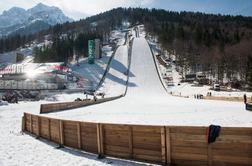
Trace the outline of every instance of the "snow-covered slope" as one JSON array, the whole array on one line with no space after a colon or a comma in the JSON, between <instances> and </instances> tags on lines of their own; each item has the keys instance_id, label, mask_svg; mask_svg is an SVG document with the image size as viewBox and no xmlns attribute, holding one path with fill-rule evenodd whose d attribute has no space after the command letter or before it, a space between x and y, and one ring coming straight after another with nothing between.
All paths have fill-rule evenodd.
<instances>
[{"instance_id":1,"label":"snow-covered slope","mask_svg":"<svg viewBox=\"0 0 252 166\"><path fill-rule=\"evenodd\" d=\"M121 45L123 46L119 46L111 62L109 71L107 74L106 78L103 83L101 88L98 90L101 92L105 92L105 97L119 96L125 93L126 87L127 75L125 75L127 71L128 61L128 50L127 45Z\"/></svg>"},{"instance_id":2,"label":"snow-covered slope","mask_svg":"<svg viewBox=\"0 0 252 166\"><path fill-rule=\"evenodd\" d=\"M7 11L4 11L0 17L0 37L3 36L9 35L13 33L29 33L29 29L35 29L39 30L44 29L50 26L50 25L61 24L68 21L74 21L63 14L63 13L59 8L55 7L50 7L45 5L41 3L39 3L34 7L30 9L26 10L22 9L23 8L14 7ZM37 32L35 31L30 32L32 33Z\"/></svg>"},{"instance_id":3,"label":"snow-covered slope","mask_svg":"<svg viewBox=\"0 0 252 166\"><path fill-rule=\"evenodd\" d=\"M80 120L98 122L116 123L162 125L186 125L207 126L211 124L217 124L223 126L252 126L251 112L245 111L243 103L234 103L219 101L207 101L181 98L168 95L160 82L154 63L151 52L145 39L140 37L134 39L133 45L128 92L124 98L98 105L50 114L46 116L52 116L58 118Z\"/></svg>"},{"instance_id":4,"label":"snow-covered slope","mask_svg":"<svg viewBox=\"0 0 252 166\"><path fill-rule=\"evenodd\" d=\"M135 38L132 50L131 65L130 72L131 70L132 75L130 78L130 83L134 83L134 86L129 86L128 94L126 95L132 96L136 96L140 97L144 96L163 95L167 95L164 93L166 93L160 81L156 71L155 66L151 52L147 42L144 38Z\"/></svg>"},{"instance_id":5,"label":"snow-covered slope","mask_svg":"<svg viewBox=\"0 0 252 166\"><path fill-rule=\"evenodd\" d=\"M30 102L26 103L22 102L18 104L14 104L6 106L0 106L0 131L1 133L0 138L1 142L0 147L0 166L65 166L109 166L113 165L122 166L128 166L130 165L141 166L144 164L139 164L128 161L113 159L106 158L101 160L97 159L97 155L88 154L80 151L63 148L60 149L56 148L58 145L47 141L42 139L36 139L30 135L21 133L21 123L23 111L30 110L38 110L40 105L46 102Z\"/></svg>"},{"instance_id":6,"label":"snow-covered slope","mask_svg":"<svg viewBox=\"0 0 252 166\"><path fill-rule=\"evenodd\" d=\"M211 124L218 124L222 126L244 126L252 127L251 112L244 110L244 104L218 101L207 101L179 98L173 97L166 94L159 80L154 64L151 53L148 48L148 45L144 38L138 38L134 40L133 46L128 94L123 98L114 101L88 107L60 112L46 115L57 118L70 119L87 121L109 123L134 124L167 125L188 125L207 126ZM126 161L120 161L105 159L97 161L94 156L68 149L61 149L53 148L57 145L48 142L35 139L28 135L20 133L21 127L21 118L24 112L39 113L39 107L41 103L45 103L45 101L22 103L17 104L12 104L0 107L0 140L2 141L0 145L0 165L8 166L17 165L108 165L142 165L130 163ZM123 47L117 53L117 61L124 62L120 57L125 57L126 51ZM113 90L112 81L105 82L109 85ZM111 74L115 76L118 75L111 70Z\"/></svg>"},{"instance_id":7,"label":"snow-covered slope","mask_svg":"<svg viewBox=\"0 0 252 166\"><path fill-rule=\"evenodd\" d=\"M0 17L0 28L9 27L14 25L21 24L26 21L26 19L28 16L25 9L20 8L16 7L14 7L8 10L9 11L4 11Z\"/></svg>"}]
</instances>

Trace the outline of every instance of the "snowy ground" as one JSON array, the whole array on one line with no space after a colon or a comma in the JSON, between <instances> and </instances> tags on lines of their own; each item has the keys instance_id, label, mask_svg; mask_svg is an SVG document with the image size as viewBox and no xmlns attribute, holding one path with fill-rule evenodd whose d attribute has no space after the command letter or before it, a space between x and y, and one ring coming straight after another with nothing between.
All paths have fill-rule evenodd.
<instances>
[{"instance_id":1,"label":"snowy ground","mask_svg":"<svg viewBox=\"0 0 252 166\"><path fill-rule=\"evenodd\" d=\"M187 96L191 98L194 98L194 95L197 94L201 94L205 96L206 96L208 92L211 92L212 96L231 97L243 97L244 93L245 94L249 97L251 97L252 96L252 92L249 92L237 90L233 89L232 91L219 91L209 90L213 87L205 85L203 86L196 86L192 83L186 83L188 82L181 83L182 77L176 70L176 68L175 64L171 63L171 67L170 70L167 71L167 69L165 67L158 63L158 60L157 62L160 73L164 78L164 74L173 78L172 84L174 85L172 86L166 86L168 92L172 92L173 95L182 96ZM149 40L148 42L151 44L153 52L156 55L160 54L160 51L156 43Z\"/></svg>"},{"instance_id":2,"label":"snowy ground","mask_svg":"<svg viewBox=\"0 0 252 166\"><path fill-rule=\"evenodd\" d=\"M46 102L20 102L22 103L5 106L0 106L0 138L1 142L0 147L0 166L34 166L38 165L45 166L85 166L89 165L94 166L106 166L110 165L119 166L125 166L130 165L141 166L146 164L140 163L127 161L109 158L107 159L97 160L97 155L89 154L79 151L65 148L59 149L55 148L59 145L47 141L42 139L36 139L29 135L21 133L21 118L24 111L34 111L34 113L38 113L39 108L40 104Z\"/></svg>"},{"instance_id":3,"label":"snowy ground","mask_svg":"<svg viewBox=\"0 0 252 166\"><path fill-rule=\"evenodd\" d=\"M125 32L122 32L118 30L115 30L111 32L111 35L110 40L115 41L116 42L118 46L123 45L125 41Z\"/></svg>"},{"instance_id":4,"label":"snowy ground","mask_svg":"<svg viewBox=\"0 0 252 166\"><path fill-rule=\"evenodd\" d=\"M119 46L112 61L110 65L110 68L105 80L102 86L99 90L100 92L104 92L106 97L118 96L124 94L126 89L126 85L127 77L126 73L128 68L128 46L126 45L122 45L124 46Z\"/></svg>"},{"instance_id":5,"label":"snowy ground","mask_svg":"<svg viewBox=\"0 0 252 166\"><path fill-rule=\"evenodd\" d=\"M201 94L205 96L206 96L208 92L211 92L212 96L217 96L234 97L243 97L244 93L245 94L249 97L251 97L252 96L252 92L238 91L226 92L228 91L218 91L210 90L211 86L205 86L207 85L201 86L194 86L194 84L186 83L180 83L180 85L176 84L175 85L175 86L169 89L174 95L179 95L181 94L183 96L188 96L192 98L194 98L194 94Z\"/></svg>"},{"instance_id":6,"label":"snowy ground","mask_svg":"<svg viewBox=\"0 0 252 166\"><path fill-rule=\"evenodd\" d=\"M88 64L88 59L86 58L84 58L79 61L79 65L75 64L71 66L71 69L76 73L89 80L93 88L95 88L99 83L104 73L107 66L107 64L113 52L109 46L108 45L104 47L103 48L103 53L104 53L101 59L97 59L94 64Z\"/></svg>"},{"instance_id":7,"label":"snowy ground","mask_svg":"<svg viewBox=\"0 0 252 166\"><path fill-rule=\"evenodd\" d=\"M40 104L53 102L72 101L77 98L86 98L82 91L81 93L67 94L56 94L55 96L47 98L46 101L32 102L19 102L19 104L0 105L0 131L1 133L0 138L1 142L0 149L0 166L4 166L21 165L23 166L32 165L95 165L145 165L146 164L127 161L123 161L115 159L110 159L96 160L97 155L85 154L85 153L69 149L56 149L56 145L48 142L35 139L28 135L21 133L21 118L24 112L31 112L37 114L39 113ZM108 96L119 95L123 94L125 91L126 76L124 73L127 69L127 61L128 59L127 46L123 46L125 34L115 31L112 37L117 38L119 47L111 64L109 72L100 91L104 90L104 91L108 92ZM102 48L105 53L104 58L97 60L95 65L88 65L85 58L81 60L80 67L73 63L73 70L79 74L92 80L97 85L101 78L105 70L109 58L112 54L111 47L107 46ZM114 85L116 88L111 89ZM28 57L25 62L29 60Z\"/></svg>"},{"instance_id":8,"label":"snowy ground","mask_svg":"<svg viewBox=\"0 0 252 166\"><path fill-rule=\"evenodd\" d=\"M252 112L245 111L244 104L242 103L234 103L219 101L207 101L181 98L168 95L161 84L156 71L151 53L145 38L135 38L133 46L132 59L130 73L131 71L127 96L121 99L105 103L101 105L97 105L73 110L49 114L48 116L59 117L65 119L70 119L99 122L117 123L138 124L167 125L186 125L207 126L211 124L217 124L223 126L241 126L252 127L252 120L251 118Z\"/></svg>"},{"instance_id":9,"label":"snowy ground","mask_svg":"<svg viewBox=\"0 0 252 166\"><path fill-rule=\"evenodd\" d=\"M78 66L76 63L71 66L71 69L75 72L91 82L93 88L95 88L99 83L106 69L107 65L108 62L113 53L112 47L109 45L105 45L102 49L103 54L101 59L99 59L95 60L95 64L88 64L87 61L89 59L85 58L80 59L79 64ZM125 40L125 32L121 32L121 31L116 30L111 32L110 41L112 41L116 42L117 46L121 47L124 44ZM117 61L117 57L119 57L122 52L119 48L119 54L118 52L115 60L112 61ZM114 63L116 62L111 62Z\"/></svg>"},{"instance_id":10,"label":"snowy ground","mask_svg":"<svg viewBox=\"0 0 252 166\"><path fill-rule=\"evenodd\" d=\"M103 92L105 93L105 97L110 97L117 96L121 95L125 93L126 87L127 75L125 75L126 72L128 68L127 69L128 59L128 46L126 45L121 45L123 46L119 46L116 52L114 57L111 62L109 70L105 79L102 85L98 90L98 92ZM56 94L56 95L46 100L64 101L64 102L69 101L73 101L77 98L81 98L81 99L85 98L85 96L82 91L81 93L65 94L66 93L60 94ZM93 71L92 75L96 75L97 73L96 81L95 85L97 86L103 74L105 69L99 70L100 69L96 66L88 65L89 64L84 64L83 67L79 67L81 68L85 68L81 71L81 69L80 69L79 73L83 72L83 75L89 75L86 73L82 71L91 70ZM94 74L95 70L100 72L97 72Z\"/></svg>"},{"instance_id":11,"label":"snowy ground","mask_svg":"<svg viewBox=\"0 0 252 166\"><path fill-rule=\"evenodd\" d=\"M252 127L252 112L245 111L244 104L219 101L211 101L188 99L173 97L166 93L158 77L150 50L146 40L142 37L134 39L130 72L127 96L120 99L105 103L77 109L49 114L45 116L67 119L71 119L98 122L133 124L168 125L184 125L207 126L211 124L218 124L222 126L233 126ZM141 165L141 163L131 163L127 161L122 161L110 159L96 160L96 156L68 149L55 149L56 145L48 142L35 139L27 134L23 135L20 133L21 127L21 118L24 112L39 113L39 108L41 103L47 103L47 101L41 101L39 102L21 102L18 104L12 104L5 106L0 106L0 138L1 142L0 147L0 165L8 166L17 165L83 165ZM124 80L125 76L122 74L126 66L125 60L127 55L125 46L121 46L116 54L114 62L112 64L111 69L104 83L104 90L109 91L113 90L113 86L120 80ZM71 96L61 94L61 100L68 100ZM114 88L115 92L125 86L118 85L121 88Z\"/></svg>"}]
</instances>

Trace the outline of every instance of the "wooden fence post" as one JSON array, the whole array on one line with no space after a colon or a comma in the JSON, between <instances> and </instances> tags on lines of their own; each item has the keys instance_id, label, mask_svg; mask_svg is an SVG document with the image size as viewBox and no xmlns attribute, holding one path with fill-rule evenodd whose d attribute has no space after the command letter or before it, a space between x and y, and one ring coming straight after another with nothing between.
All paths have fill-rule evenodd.
<instances>
[{"instance_id":1,"label":"wooden fence post","mask_svg":"<svg viewBox=\"0 0 252 166\"><path fill-rule=\"evenodd\" d=\"M104 154L104 137L103 130L103 126L104 125L100 124L100 130L99 128L100 132L100 139L101 149L101 153L103 157Z\"/></svg>"},{"instance_id":2,"label":"wooden fence post","mask_svg":"<svg viewBox=\"0 0 252 166\"><path fill-rule=\"evenodd\" d=\"M37 116L37 135L39 138L40 134L40 118L41 117Z\"/></svg>"},{"instance_id":3,"label":"wooden fence post","mask_svg":"<svg viewBox=\"0 0 252 166\"><path fill-rule=\"evenodd\" d=\"M133 158L133 139L132 126L128 126L128 135L129 139L128 137L129 141L129 158Z\"/></svg>"},{"instance_id":4,"label":"wooden fence post","mask_svg":"<svg viewBox=\"0 0 252 166\"><path fill-rule=\"evenodd\" d=\"M97 126L97 141L98 153L100 156L101 152L100 141L100 135L99 124L95 125Z\"/></svg>"},{"instance_id":5,"label":"wooden fence post","mask_svg":"<svg viewBox=\"0 0 252 166\"><path fill-rule=\"evenodd\" d=\"M31 113L29 117L30 121L30 133L32 133L32 117Z\"/></svg>"},{"instance_id":6,"label":"wooden fence post","mask_svg":"<svg viewBox=\"0 0 252 166\"><path fill-rule=\"evenodd\" d=\"M166 127L166 158L167 164L169 164L170 166L171 162L171 143L170 132L170 128Z\"/></svg>"},{"instance_id":7,"label":"wooden fence post","mask_svg":"<svg viewBox=\"0 0 252 166\"><path fill-rule=\"evenodd\" d=\"M63 136L64 129L63 122L64 121L60 120L60 131L59 129L60 133L60 146L63 146L64 144L64 134Z\"/></svg>"},{"instance_id":8,"label":"wooden fence post","mask_svg":"<svg viewBox=\"0 0 252 166\"><path fill-rule=\"evenodd\" d=\"M213 145L209 144L208 144L207 148L208 146L208 151L207 155L208 159L208 166L212 166L212 146Z\"/></svg>"},{"instance_id":9,"label":"wooden fence post","mask_svg":"<svg viewBox=\"0 0 252 166\"><path fill-rule=\"evenodd\" d=\"M81 140L81 127L80 122L77 122L77 133L78 143L78 147L80 150L82 145Z\"/></svg>"},{"instance_id":10,"label":"wooden fence post","mask_svg":"<svg viewBox=\"0 0 252 166\"><path fill-rule=\"evenodd\" d=\"M160 132L161 136L161 159L163 164L166 164L166 140L165 136L166 138L165 131L165 127L161 127L161 134Z\"/></svg>"},{"instance_id":11,"label":"wooden fence post","mask_svg":"<svg viewBox=\"0 0 252 166\"><path fill-rule=\"evenodd\" d=\"M48 117L48 132L49 140L51 140L51 130L50 119Z\"/></svg>"},{"instance_id":12,"label":"wooden fence post","mask_svg":"<svg viewBox=\"0 0 252 166\"><path fill-rule=\"evenodd\" d=\"M103 152L103 136L102 125L101 124L97 124L97 138L98 152L98 158L100 159L104 157L103 154L104 150Z\"/></svg>"}]
</instances>

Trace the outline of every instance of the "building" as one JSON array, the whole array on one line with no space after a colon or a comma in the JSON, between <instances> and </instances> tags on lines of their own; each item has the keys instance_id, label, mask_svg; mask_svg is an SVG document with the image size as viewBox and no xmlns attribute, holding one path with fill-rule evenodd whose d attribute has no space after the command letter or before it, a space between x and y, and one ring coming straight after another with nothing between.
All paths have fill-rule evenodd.
<instances>
[{"instance_id":1,"label":"building","mask_svg":"<svg viewBox=\"0 0 252 166\"><path fill-rule=\"evenodd\" d=\"M64 63L28 63L26 64L15 64L7 65L1 68L0 69L0 89L4 90L11 89L22 89L31 90L60 89L64 89L66 88L67 78L67 74L70 69L64 66L61 65Z\"/></svg>"},{"instance_id":2,"label":"building","mask_svg":"<svg viewBox=\"0 0 252 166\"><path fill-rule=\"evenodd\" d=\"M100 59L102 57L101 54L101 43L100 39L95 39L94 42L95 48L94 46L95 51L94 49L95 59Z\"/></svg>"}]
</instances>

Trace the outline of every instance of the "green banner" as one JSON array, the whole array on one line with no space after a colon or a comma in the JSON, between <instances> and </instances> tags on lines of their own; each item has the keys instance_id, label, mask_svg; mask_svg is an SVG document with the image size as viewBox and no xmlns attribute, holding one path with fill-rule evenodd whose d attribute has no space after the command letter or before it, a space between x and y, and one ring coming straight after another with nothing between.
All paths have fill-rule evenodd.
<instances>
[{"instance_id":1,"label":"green banner","mask_svg":"<svg viewBox=\"0 0 252 166\"><path fill-rule=\"evenodd\" d=\"M90 64L94 64L94 58L95 60L94 55L94 40L88 40L88 63Z\"/></svg>"}]
</instances>

